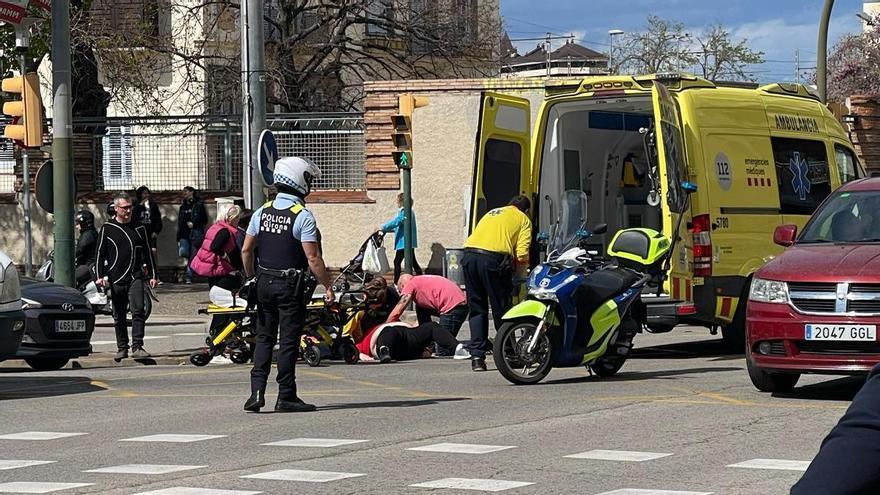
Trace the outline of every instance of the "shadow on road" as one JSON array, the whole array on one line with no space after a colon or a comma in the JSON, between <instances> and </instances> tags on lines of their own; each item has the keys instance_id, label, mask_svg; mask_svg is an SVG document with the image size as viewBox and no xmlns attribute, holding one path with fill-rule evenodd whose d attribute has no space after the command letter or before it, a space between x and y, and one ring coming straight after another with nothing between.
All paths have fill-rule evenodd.
<instances>
[{"instance_id":1,"label":"shadow on road","mask_svg":"<svg viewBox=\"0 0 880 495\"><path fill-rule=\"evenodd\" d=\"M452 398L423 399L413 400L388 401L368 402L363 402L336 404L332 404L320 407L318 412L332 410L357 409L370 408L402 408L435 405L445 402L454 402L470 400L470 398L464 397L456 397Z\"/></svg>"},{"instance_id":2,"label":"shadow on road","mask_svg":"<svg viewBox=\"0 0 880 495\"><path fill-rule=\"evenodd\" d=\"M795 388L792 392L787 392L783 393L779 392L773 393L771 397L808 400L844 401L851 402L865 382L865 376L849 376Z\"/></svg>"},{"instance_id":3,"label":"shadow on road","mask_svg":"<svg viewBox=\"0 0 880 495\"><path fill-rule=\"evenodd\" d=\"M619 381L626 381L673 378L679 376L717 372L735 371L741 372L743 368L735 367L704 367L697 368L655 371L622 371L612 377L604 378L596 376L586 375L582 377L570 378L543 382L541 385L556 385L585 382L594 381L612 382Z\"/></svg>"},{"instance_id":4,"label":"shadow on road","mask_svg":"<svg viewBox=\"0 0 880 495\"><path fill-rule=\"evenodd\" d=\"M714 361L737 360L743 359L743 353L738 351L733 352L725 348L723 342L719 339L713 339L711 340L697 341L667 344L645 347L637 347L632 350L631 358L670 359L677 359L715 356Z\"/></svg>"},{"instance_id":5,"label":"shadow on road","mask_svg":"<svg viewBox=\"0 0 880 495\"><path fill-rule=\"evenodd\" d=\"M205 320L197 320L182 321L155 321L147 320L145 323L146 327L184 326L188 326L201 325L205 323ZM111 328L115 325L112 320L95 322L95 327L107 328ZM129 321L128 326L132 325Z\"/></svg>"},{"instance_id":6,"label":"shadow on road","mask_svg":"<svg viewBox=\"0 0 880 495\"><path fill-rule=\"evenodd\" d=\"M29 399L79 394L103 391L104 388L94 384L91 378L80 376L46 376L32 377L10 376L0 376L0 400Z\"/></svg>"}]
</instances>

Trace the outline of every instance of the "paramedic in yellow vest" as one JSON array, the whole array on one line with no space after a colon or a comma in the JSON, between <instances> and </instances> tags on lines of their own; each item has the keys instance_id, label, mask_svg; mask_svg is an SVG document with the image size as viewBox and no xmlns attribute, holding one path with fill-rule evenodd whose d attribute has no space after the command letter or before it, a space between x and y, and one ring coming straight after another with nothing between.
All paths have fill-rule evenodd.
<instances>
[{"instance_id":1,"label":"paramedic in yellow vest","mask_svg":"<svg viewBox=\"0 0 880 495\"><path fill-rule=\"evenodd\" d=\"M480 220L465 244L462 266L466 288L471 339L469 348L473 371L486 371L485 356L488 346L489 307L491 306L496 332L501 324L501 317L512 307L513 275L517 272L524 277L528 269L532 227L528 214L530 210L530 200L525 196L517 196L510 201L509 205L489 211Z\"/></svg>"}]
</instances>

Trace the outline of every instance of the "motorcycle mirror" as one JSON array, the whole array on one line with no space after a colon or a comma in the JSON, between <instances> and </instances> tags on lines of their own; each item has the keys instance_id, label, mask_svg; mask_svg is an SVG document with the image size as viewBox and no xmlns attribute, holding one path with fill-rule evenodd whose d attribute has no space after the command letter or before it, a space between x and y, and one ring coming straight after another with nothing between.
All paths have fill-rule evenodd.
<instances>
[{"instance_id":1,"label":"motorcycle mirror","mask_svg":"<svg viewBox=\"0 0 880 495\"><path fill-rule=\"evenodd\" d=\"M608 225L606 223L602 223L597 225L592 228L592 234L595 235L599 235L604 234L606 233L608 229Z\"/></svg>"}]
</instances>

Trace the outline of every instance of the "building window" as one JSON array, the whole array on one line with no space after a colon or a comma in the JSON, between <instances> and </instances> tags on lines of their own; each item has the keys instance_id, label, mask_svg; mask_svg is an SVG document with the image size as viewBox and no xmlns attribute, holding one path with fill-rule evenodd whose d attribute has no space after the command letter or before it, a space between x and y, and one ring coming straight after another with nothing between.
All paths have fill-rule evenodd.
<instances>
[{"instance_id":1,"label":"building window","mask_svg":"<svg viewBox=\"0 0 880 495\"><path fill-rule=\"evenodd\" d=\"M94 0L90 11L96 31L128 44L128 48L154 46L158 44L168 27L163 25L163 17L168 17L170 8L161 0Z\"/></svg>"},{"instance_id":2,"label":"building window","mask_svg":"<svg viewBox=\"0 0 880 495\"><path fill-rule=\"evenodd\" d=\"M782 214L811 215L819 205L832 192L829 172L829 162L825 145L822 141L781 138L772 138L772 142Z\"/></svg>"},{"instance_id":3,"label":"building window","mask_svg":"<svg viewBox=\"0 0 880 495\"><path fill-rule=\"evenodd\" d=\"M106 190L131 189L133 182L133 155L131 131L131 127L124 125L107 126L106 134L102 138L102 149L103 153L102 164L104 186Z\"/></svg>"},{"instance_id":4,"label":"building window","mask_svg":"<svg viewBox=\"0 0 880 495\"><path fill-rule=\"evenodd\" d=\"M240 115L242 111L242 105L240 71L240 67L225 65L207 65L205 75L206 79L205 90L206 112L211 115Z\"/></svg>"},{"instance_id":5,"label":"building window","mask_svg":"<svg viewBox=\"0 0 880 495\"><path fill-rule=\"evenodd\" d=\"M393 0L368 0L367 9L367 15L366 34L369 36L384 36L390 33L387 25L394 17Z\"/></svg>"}]
</instances>

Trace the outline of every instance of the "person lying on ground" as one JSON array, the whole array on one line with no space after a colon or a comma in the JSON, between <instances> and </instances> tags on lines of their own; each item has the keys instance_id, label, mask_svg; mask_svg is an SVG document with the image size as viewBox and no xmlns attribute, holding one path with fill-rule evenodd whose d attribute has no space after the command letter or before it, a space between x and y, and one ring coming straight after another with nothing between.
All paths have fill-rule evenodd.
<instances>
[{"instance_id":1,"label":"person lying on ground","mask_svg":"<svg viewBox=\"0 0 880 495\"><path fill-rule=\"evenodd\" d=\"M455 338L468 316L468 308L464 294L455 283L443 277L434 275L422 275L414 276L407 274L402 274L397 284L400 292L401 298L387 319L388 323L400 321L401 316L411 302L415 302L416 313L419 324L427 323L432 321L432 316L438 316L440 325ZM455 348L445 348L438 345L436 351L439 356L452 356Z\"/></svg>"}]
</instances>

